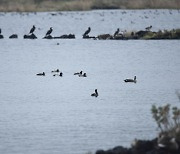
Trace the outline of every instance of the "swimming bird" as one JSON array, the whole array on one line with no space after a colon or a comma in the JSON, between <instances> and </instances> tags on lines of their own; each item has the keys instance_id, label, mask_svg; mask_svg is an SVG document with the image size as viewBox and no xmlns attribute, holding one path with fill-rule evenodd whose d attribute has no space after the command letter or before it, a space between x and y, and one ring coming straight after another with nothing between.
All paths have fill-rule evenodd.
<instances>
[{"instance_id":1,"label":"swimming bird","mask_svg":"<svg viewBox=\"0 0 180 154\"><path fill-rule=\"evenodd\" d=\"M35 30L36 26L35 28L34 24L29 33L30 34L32 34Z\"/></svg>"},{"instance_id":2,"label":"swimming bird","mask_svg":"<svg viewBox=\"0 0 180 154\"><path fill-rule=\"evenodd\" d=\"M134 78L135 79L125 79L124 82L132 82L136 83L137 82L136 77L135 75Z\"/></svg>"},{"instance_id":3,"label":"swimming bird","mask_svg":"<svg viewBox=\"0 0 180 154\"><path fill-rule=\"evenodd\" d=\"M79 77L87 77L86 73L82 74L79 74Z\"/></svg>"},{"instance_id":4,"label":"swimming bird","mask_svg":"<svg viewBox=\"0 0 180 154\"><path fill-rule=\"evenodd\" d=\"M35 74L38 76L45 76L45 73L44 72L42 73Z\"/></svg>"},{"instance_id":5,"label":"swimming bird","mask_svg":"<svg viewBox=\"0 0 180 154\"><path fill-rule=\"evenodd\" d=\"M90 33L91 29L92 28L88 27L88 31L87 29L83 35L84 36L86 36Z\"/></svg>"},{"instance_id":6,"label":"swimming bird","mask_svg":"<svg viewBox=\"0 0 180 154\"><path fill-rule=\"evenodd\" d=\"M114 37L119 34L119 27L114 34Z\"/></svg>"},{"instance_id":7,"label":"swimming bird","mask_svg":"<svg viewBox=\"0 0 180 154\"><path fill-rule=\"evenodd\" d=\"M91 96L96 97L98 97L98 93L96 88L95 90L95 93L91 94Z\"/></svg>"},{"instance_id":8,"label":"swimming bird","mask_svg":"<svg viewBox=\"0 0 180 154\"><path fill-rule=\"evenodd\" d=\"M74 75L82 75L82 71L74 73Z\"/></svg>"},{"instance_id":9,"label":"swimming bird","mask_svg":"<svg viewBox=\"0 0 180 154\"><path fill-rule=\"evenodd\" d=\"M63 73L61 71L59 75L57 74L52 75L54 76L58 76L62 77L63 75Z\"/></svg>"},{"instance_id":10,"label":"swimming bird","mask_svg":"<svg viewBox=\"0 0 180 154\"><path fill-rule=\"evenodd\" d=\"M59 72L59 69L55 70L50 72L53 72L51 73L58 72Z\"/></svg>"},{"instance_id":11,"label":"swimming bird","mask_svg":"<svg viewBox=\"0 0 180 154\"><path fill-rule=\"evenodd\" d=\"M59 75L61 78L63 75L63 73L61 71Z\"/></svg>"},{"instance_id":12,"label":"swimming bird","mask_svg":"<svg viewBox=\"0 0 180 154\"><path fill-rule=\"evenodd\" d=\"M51 26L50 29L47 31L46 36L51 34L53 30Z\"/></svg>"},{"instance_id":13,"label":"swimming bird","mask_svg":"<svg viewBox=\"0 0 180 154\"><path fill-rule=\"evenodd\" d=\"M152 27L153 26L150 26L145 28L147 30L145 31L150 31L150 30Z\"/></svg>"}]
</instances>

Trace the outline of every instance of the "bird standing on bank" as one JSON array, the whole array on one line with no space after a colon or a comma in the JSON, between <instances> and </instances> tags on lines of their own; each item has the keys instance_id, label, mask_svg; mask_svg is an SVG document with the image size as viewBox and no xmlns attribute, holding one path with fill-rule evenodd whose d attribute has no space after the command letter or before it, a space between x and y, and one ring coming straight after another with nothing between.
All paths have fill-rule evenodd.
<instances>
[{"instance_id":1,"label":"bird standing on bank","mask_svg":"<svg viewBox=\"0 0 180 154\"><path fill-rule=\"evenodd\" d=\"M119 27L114 34L114 37L119 34Z\"/></svg>"}]
</instances>

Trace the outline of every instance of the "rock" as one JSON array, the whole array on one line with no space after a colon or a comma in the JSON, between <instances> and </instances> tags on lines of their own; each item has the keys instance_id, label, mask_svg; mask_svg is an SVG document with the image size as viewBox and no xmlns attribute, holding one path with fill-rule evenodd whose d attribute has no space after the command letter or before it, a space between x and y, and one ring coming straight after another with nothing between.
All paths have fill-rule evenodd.
<instances>
[{"instance_id":1,"label":"rock","mask_svg":"<svg viewBox=\"0 0 180 154\"><path fill-rule=\"evenodd\" d=\"M141 31L136 32L136 36L139 38L143 37L144 36L148 33L148 31L144 31L140 30Z\"/></svg>"},{"instance_id":2,"label":"rock","mask_svg":"<svg viewBox=\"0 0 180 154\"><path fill-rule=\"evenodd\" d=\"M100 34L102 35L98 35L97 37L100 41L101 40L113 39L113 37L109 34Z\"/></svg>"},{"instance_id":3,"label":"rock","mask_svg":"<svg viewBox=\"0 0 180 154\"><path fill-rule=\"evenodd\" d=\"M62 35L59 37L54 37L54 39L75 39L75 35L73 34L68 34L70 35L65 34L63 35Z\"/></svg>"},{"instance_id":4,"label":"rock","mask_svg":"<svg viewBox=\"0 0 180 154\"><path fill-rule=\"evenodd\" d=\"M83 35L83 39L96 39L96 37L95 36Z\"/></svg>"},{"instance_id":5,"label":"rock","mask_svg":"<svg viewBox=\"0 0 180 154\"><path fill-rule=\"evenodd\" d=\"M3 39L4 37L4 36L0 34L0 39Z\"/></svg>"},{"instance_id":6,"label":"rock","mask_svg":"<svg viewBox=\"0 0 180 154\"><path fill-rule=\"evenodd\" d=\"M37 39L36 35L34 35L33 33L30 35L24 35L24 39Z\"/></svg>"},{"instance_id":7,"label":"rock","mask_svg":"<svg viewBox=\"0 0 180 154\"><path fill-rule=\"evenodd\" d=\"M19 37L18 36L17 34L12 34L13 35L9 36L10 39L14 39Z\"/></svg>"},{"instance_id":8,"label":"rock","mask_svg":"<svg viewBox=\"0 0 180 154\"><path fill-rule=\"evenodd\" d=\"M96 154L105 154L107 153L103 150L98 150L97 149Z\"/></svg>"},{"instance_id":9,"label":"rock","mask_svg":"<svg viewBox=\"0 0 180 154\"><path fill-rule=\"evenodd\" d=\"M145 153L150 151L154 149L157 143L157 139L152 140L148 141L144 140L135 140L134 144L132 146L132 150L133 154L135 153L136 154L136 153L139 154L145 154Z\"/></svg>"},{"instance_id":10,"label":"rock","mask_svg":"<svg viewBox=\"0 0 180 154\"><path fill-rule=\"evenodd\" d=\"M54 38L50 35L48 35L43 38L44 39L52 39Z\"/></svg>"}]
</instances>

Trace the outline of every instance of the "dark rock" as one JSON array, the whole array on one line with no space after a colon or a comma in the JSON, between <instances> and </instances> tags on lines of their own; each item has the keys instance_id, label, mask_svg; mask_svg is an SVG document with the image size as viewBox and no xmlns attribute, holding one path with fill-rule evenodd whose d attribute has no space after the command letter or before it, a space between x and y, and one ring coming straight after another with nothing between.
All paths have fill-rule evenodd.
<instances>
[{"instance_id":1,"label":"dark rock","mask_svg":"<svg viewBox=\"0 0 180 154\"><path fill-rule=\"evenodd\" d=\"M125 148L121 146L116 146L118 147L114 147L113 149L106 150L108 151L101 150L97 150L96 153L97 154L132 154L131 149Z\"/></svg>"},{"instance_id":2,"label":"dark rock","mask_svg":"<svg viewBox=\"0 0 180 154\"><path fill-rule=\"evenodd\" d=\"M121 146L118 146L116 147L111 150L113 153L114 154L131 154L131 149L126 148Z\"/></svg>"},{"instance_id":3,"label":"dark rock","mask_svg":"<svg viewBox=\"0 0 180 154\"><path fill-rule=\"evenodd\" d=\"M0 34L0 39L3 39L4 37L4 36Z\"/></svg>"},{"instance_id":4,"label":"dark rock","mask_svg":"<svg viewBox=\"0 0 180 154\"><path fill-rule=\"evenodd\" d=\"M98 35L97 37L100 41L101 40L113 39L113 37L109 34L100 34L102 35Z\"/></svg>"},{"instance_id":5,"label":"dark rock","mask_svg":"<svg viewBox=\"0 0 180 154\"><path fill-rule=\"evenodd\" d=\"M52 35L48 35L43 38L44 39L53 39L55 37L50 36Z\"/></svg>"},{"instance_id":6,"label":"dark rock","mask_svg":"<svg viewBox=\"0 0 180 154\"><path fill-rule=\"evenodd\" d=\"M134 145L132 146L132 150L133 154L146 154L146 152L151 151L153 148L154 150L154 148L157 144L157 139L155 139L150 141L142 140L136 140Z\"/></svg>"},{"instance_id":7,"label":"dark rock","mask_svg":"<svg viewBox=\"0 0 180 154\"><path fill-rule=\"evenodd\" d=\"M144 36L149 32L147 31L141 31L143 30L136 32L136 36L139 38L143 37Z\"/></svg>"},{"instance_id":8,"label":"dark rock","mask_svg":"<svg viewBox=\"0 0 180 154\"><path fill-rule=\"evenodd\" d=\"M98 150L97 149L96 154L105 154L107 153L103 150Z\"/></svg>"},{"instance_id":9,"label":"dark rock","mask_svg":"<svg viewBox=\"0 0 180 154\"><path fill-rule=\"evenodd\" d=\"M17 34L12 34L13 35L9 36L10 39L14 39L19 37L18 36Z\"/></svg>"},{"instance_id":10,"label":"dark rock","mask_svg":"<svg viewBox=\"0 0 180 154\"><path fill-rule=\"evenodd\" d=\"M83 39L96 39L96 37L95 36L83 35Z\"/></svg>"},{"instance_id":11,"label":"dark rock","mask_svg":"<svg viewBox=\"0 0 180 154\"><path fill-rule=\"evenodd\" d=\"M74 34L70 34L68 35L64 35L60 36L61 38L74 39L75 39L75 35Z\"/></svg>"},{"instance_id":12,"label":"dark rock","mask_svg":"<svg viewBox=\"0 0 180 154\"><path fill-rule=\"evenodd\" d=\"M56 40L56 38L65 39L75 39L75 35L73 34L68 34L70 35L65 34L59 37L54 37Z\"/></svg>"},{"instance_id":13,"label":"dark rock","mask_svg":"<svg viewBox=\"0 0 180 154\"><path fill-rule=\"evenodd\" d=\"M24 35L24 39L37 39L36 35L32 33L31 35Z\"/></svg>"}]
</instances>

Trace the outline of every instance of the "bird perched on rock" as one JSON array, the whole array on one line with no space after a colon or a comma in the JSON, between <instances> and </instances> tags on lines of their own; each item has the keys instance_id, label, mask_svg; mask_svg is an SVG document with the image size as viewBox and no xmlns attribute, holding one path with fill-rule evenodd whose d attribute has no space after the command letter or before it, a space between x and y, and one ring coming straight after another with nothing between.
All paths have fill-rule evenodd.
<instances>
[{"instance_id":1,"label":"bird perched on rock","mask_svg":"<svg viewBox=\"0 0 180 154\"><path fill-rule=\"evenodd\" d=\"M31 34L35 31L36 27L35 28L34 24L29 33L30 34Z\"/></svg>"},{"instance_id":2,"label":"bird perched on rock","mask_svg":"<svg viewBox=\"0 0 180 154\"><path fill-rule=\"evenodd\" d=\"M119 27L114 34L114 37L119 34Z\"/></svg>"},{"instance_id":3,"label":"bird perched on rock","mask_svg":"<svg viewBox=\"0 0 180 154\"><path fill-rule=\"evenodd\" d=\"M86 36L90 33L91 29L92 28L88 27L88 31L87 29L83 35L84 36Z\"/></svg>"},{"instance_id":4,"label":"bird perched on rock","mask_svg":"<svg viewBox=\"0 0 180 154\"><path fill-rule=\"evenodd\" d=\"M53 30L51 26L50 29L47 31L46 36L50 35L51 34Z\"/></svg>"}]
</instances>

